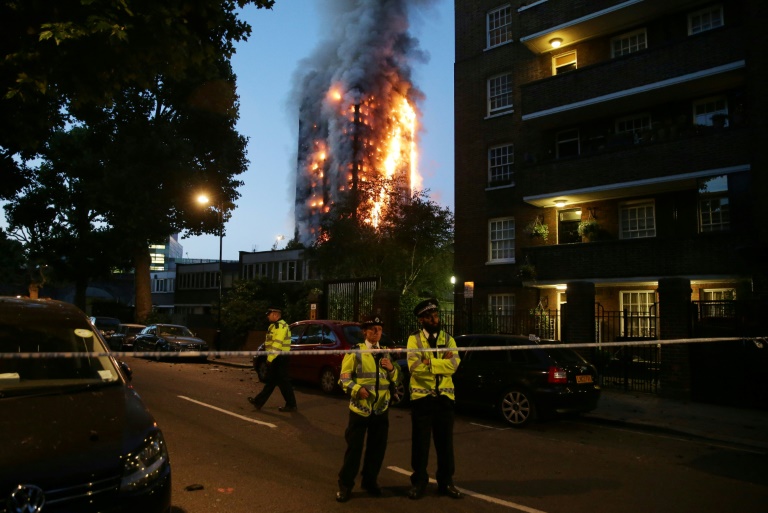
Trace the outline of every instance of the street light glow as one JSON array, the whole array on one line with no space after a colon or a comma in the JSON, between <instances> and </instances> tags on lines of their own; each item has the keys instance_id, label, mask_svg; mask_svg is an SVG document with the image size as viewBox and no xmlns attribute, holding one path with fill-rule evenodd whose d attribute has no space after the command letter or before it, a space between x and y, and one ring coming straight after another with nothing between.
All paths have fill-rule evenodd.
<instances>
[{"instance_id":1,"label":"street light glow","mask_svg":"<svg viewBox=\"0 0 768 513\"><path fill-rule=\"evenodd\" d=\"M200 194L197 198L198 203L203 204L208 204L210 201L207 195L203 194Z\"/></svg>"}]
</instances>

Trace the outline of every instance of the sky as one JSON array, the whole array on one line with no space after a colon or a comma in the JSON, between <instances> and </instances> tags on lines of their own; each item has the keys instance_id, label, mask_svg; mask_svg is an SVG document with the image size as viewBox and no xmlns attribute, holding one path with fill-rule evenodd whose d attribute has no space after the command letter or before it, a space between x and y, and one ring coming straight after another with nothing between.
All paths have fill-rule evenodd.
<instances>
[{"instance_id":1,"label":"sky","mask_svg":"<svg viewBox=\"0 0 768 513\"><path fill-rule=\"evenodd\" d=\"M249 139L247 157L250 163L247 172L237 177L245 183L239 190L241 196L225 229L223 244L223 260L238 260L240 251L269 251L276 242L281 249L294 233L294 206L298 135L298 113L290 99L303 61L312 55L323 42L323 25L328 20L323 14L329 5L343 0L277 0L272 10L259 10L249 5L240 15L253 27L247 42L240 42L232 62L236 75L240 106L239 132ZM412 81L426 96L420 106L419 171L423 179L422 189L429 189L430 198L445 208L454 209L453 169L453 99L454 21L453 0L422 0L418 11L410 15L410 35L418 39L420 47L429 57L428 62L413 62ZM219 241L215 234L180 239L185 258L219 259Z\"/></svg>"}]
</instances>

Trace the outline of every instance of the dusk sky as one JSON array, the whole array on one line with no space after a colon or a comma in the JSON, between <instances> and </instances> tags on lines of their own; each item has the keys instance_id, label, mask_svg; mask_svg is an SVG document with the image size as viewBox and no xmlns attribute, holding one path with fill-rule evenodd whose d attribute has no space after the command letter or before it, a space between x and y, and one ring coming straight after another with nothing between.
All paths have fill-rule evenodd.
<instances>
[{"instance_id":1,"label":"dusk sky","mask_svg":"<svg viewBox=\"0 0 768 513\"><path fill-rule=\"evenodd\" d=\"M225 260L237 260L239 251L269 251L280 235L285 237L280 246L293 236L294 224L293 212L298 136L298 111L291 101L291 95L304 60L310 57L323 42L323 26L329 23L328 8L346 0L277 0L272 11L249 7L242 14L254 29L248 41L239 45L233 60L241 103L238 130L249 139L248 150L249 170L238 178L245 183L240 189L241 197L225 230L222 255ZM429 189L432 200L453 210L454 197L453 178L453 101L454 17L452 0L418 0L412 4L420 7L410 15L410 34L418 40L421 48L429 57L429 61L412 63L413 83L426 97L419 107L422 115L419 148L419 167L424 189ZM183 238L184 257L218 259L219 246L217 235Z\"/></svg>"}]
</instances>

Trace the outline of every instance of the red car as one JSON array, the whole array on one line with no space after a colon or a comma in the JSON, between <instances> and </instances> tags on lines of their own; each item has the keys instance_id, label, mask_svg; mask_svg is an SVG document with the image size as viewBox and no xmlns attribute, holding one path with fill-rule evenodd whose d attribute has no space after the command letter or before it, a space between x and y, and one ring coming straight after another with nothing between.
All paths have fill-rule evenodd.
<instances>
[{"instance_id":1,"label":"red car","mask_svg":"<svg viewBox=\"0 0 768 513\"><path fill-rule=\"evenodd\" d=\"M365 339L359 323L333 320L305 320L291 324L291 354L289 364L289 377L293 380L319 384L323 392L330 393L339 390L338 381L344 354L339 352L354 348ZM253 356L253 364L260 380L264 380L266 373L266 355ZM303 355L297 354L303 351L318 351L320 354ZM384 336L380 344L391 346ZM258 351L265 350L263 344ZM398 354L393 354L393 358L398 358Z\"/></svg>"}]
</instances>

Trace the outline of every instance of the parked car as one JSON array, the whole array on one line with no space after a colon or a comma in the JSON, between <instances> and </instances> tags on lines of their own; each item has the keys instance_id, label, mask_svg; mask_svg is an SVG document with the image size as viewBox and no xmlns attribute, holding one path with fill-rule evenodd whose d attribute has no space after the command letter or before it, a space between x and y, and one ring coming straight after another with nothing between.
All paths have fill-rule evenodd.
<instances>
[{"instance_id":1,"label":"parked car","mask_svg":"<svg viewBox=\"0 0 768 513\"><path fill-rule=\"evenodd\" d=\"M135 336L143 330L146 326L142 324L120 324L114 334L109 338L108 343L111 349L115 351L133 351L134 343Z\"/></svg>"},{"instance_id":2,"label":"parked car","mask_svg":"<svg viewBox=\"0 0 768 513\"><path fill-rule=\"evenodd\" d=\"M364 334L359 323L346 321L330 320L304 320L291 324L291 352L294 353L290 358L288 369L289 377L293 380L318 384L323 392L330 393L340 391L338 380L344 355L341 351L355 349L359 343L364 342ZM253 356L253 365L261 381L266 378L266 355ZM402 383L397 397L399 403L407 394L407 380L404 388ZM387 337L383 336L380 342L382 346L395 346ZM299 355L303 351L317 351L321 354ZM404 355L400 363L402 369L404 361ZM263 343L258 350L264 351Z\"/></svg>"},{"instance_id":3,"label":"parked car","mask_svg":"<svg viewBox=\"0 0 768 513\"><path fill-rule=\"evenodd\" d=\"M104 338L107 340L115 333L117 329L120 324L120 320L113 317L108 317L94 316L89 318L94 325L94 326L99 329Z\"/></svg>"},{"instance_id":4,"label":"parked car","mask_svg":"<svg viewBox=\"0 0 768 513\"><path fill-rule=\"evenodd\" d=\"M52 511L169 513L171 508L171 465L162 432L136 392L128 383L132 377L128 366L107 355L96 356L92 353L109 353L105 342L84 313L72 304L56 301L0 297L0 432L2 436L0 455L0 511L15 512ZM37 357L41 353L83 353L72 357Z\"/></svg>"},{"instance_id":5,"label":"parked car","mask_svg":"<svg viewBox=\"0 0 768 513\"><path fill-rule=\"evenodd\" d=\"M511 350L470 350L474 348L493 346L520 346L548 344L557 344L552 340L539 340L523 336L505 335L464 335L456 337L461 362L453 377L457 406L467 406L495 411L513 427L527 426L532 420L564 413L588 412L596 408L600 395L596 368L570 348L540 348Z\"/></svg>"},{"instance_id":6,"label":"parked car","mask_svg":"<svg viewBox=\"0 0 768 513\"><path fill-rule=\"evenodd\" d=\"M153 324L144 328L134 339L134 352L174 352L179 353L179 357L189 357L207 360L207 356L201 356L195 353L209 350L208 345L205 341L198 337L186 326L170 324ZM154 356L157 361L162 360L159 354ZM191 355L184 355L189 352L196 352Z\"/></svg>"}]
</instances>

